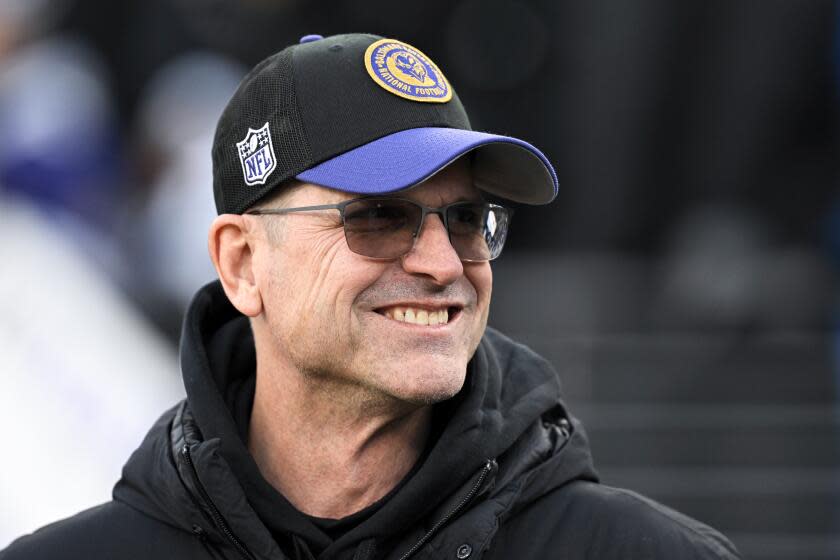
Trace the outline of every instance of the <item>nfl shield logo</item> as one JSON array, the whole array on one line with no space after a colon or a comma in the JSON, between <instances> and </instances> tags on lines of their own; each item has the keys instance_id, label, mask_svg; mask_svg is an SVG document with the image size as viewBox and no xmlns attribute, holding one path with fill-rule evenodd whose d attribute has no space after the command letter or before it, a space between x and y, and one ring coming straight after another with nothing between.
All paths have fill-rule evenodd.
<instances>
[{"instance_id":1,"label":"nfl shield logo","mask_svg":"<svg viewBox=\"0 0 840 560\"><path fill-rule=\"evenodd\" d=\"M270 174L276 168L276 161L268 121L264 126L256 130L249 128L248 132L243 140L237 143L237 147L242 167L245 183L249 185L264 184Z\"/></svg>"}]
</instances>

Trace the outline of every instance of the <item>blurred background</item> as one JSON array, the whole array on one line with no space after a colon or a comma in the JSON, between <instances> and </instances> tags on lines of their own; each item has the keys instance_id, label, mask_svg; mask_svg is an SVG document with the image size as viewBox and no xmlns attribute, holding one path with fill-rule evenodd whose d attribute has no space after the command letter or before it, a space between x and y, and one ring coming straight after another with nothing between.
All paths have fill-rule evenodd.
<instances>
[{"instance_id":1,"label":"blurred background","mask_svg":"<svg viewBox=\"0 0 840 560\"><path fill-rule=\"evenodd\" d=\"M840 190L837 186L840 58L840 11L828 0L683 1L435 0L413 3L335 1L328 4L287 0L0 0L0 549L20 534L108 498L121 466L158 414L183 395L176 356L181 315L193 291L214 276L204 244L212 217L210 144L218 114L246 71L259 60L310 33L370 32L411 42L439 63L470 112L474 128L525 138L543 149L557 167L562 191L551 207L518 208L506 254L498 261L491 324L528 343L554 363L564 380L567 401L587 427L602 481L640 491L724 531L749 559L840 558Z\"/></svg>"}]
</instances>

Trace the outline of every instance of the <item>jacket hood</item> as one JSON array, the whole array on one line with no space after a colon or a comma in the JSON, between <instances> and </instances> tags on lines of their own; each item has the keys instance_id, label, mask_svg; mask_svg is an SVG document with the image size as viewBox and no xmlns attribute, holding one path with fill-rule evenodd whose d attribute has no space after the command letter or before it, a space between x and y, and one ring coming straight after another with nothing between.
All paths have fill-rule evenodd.
<instances>
[{"instance_id":1,"label":"jacket hood","mask_svg":"<svg viewBox=\"0 0 840 560\"><path fill-rule=\"evenodd\" d=\"M262 478L246 447L246 427L231 407L237 395L253 393L255 353L249 322L230 304L218 281L201 288L192 302L185 319L181 344L181 365L187 400L163 415L127 463L113 496L168 524L193 532L198 525L213 540L237 548L219 524L227 525L248 554L257 557L282 557L269 532L245 496L255 492L273 492L283 510L283 531L325 546L322 558L337 558L366 541L388 542L399 549L404 538L414 538L455 510L460 503L494 500L497 506L513 510L574 479L597 480L583 427L568 414L562 402L558 375L546 360L489 327L470 363L464 388L456 397L437 406L436 415L444 415L445 426L413 476L371 517L332 543ZM474 486L478 472L482 474L480 488Z\"/></svg>"}]
</instances>

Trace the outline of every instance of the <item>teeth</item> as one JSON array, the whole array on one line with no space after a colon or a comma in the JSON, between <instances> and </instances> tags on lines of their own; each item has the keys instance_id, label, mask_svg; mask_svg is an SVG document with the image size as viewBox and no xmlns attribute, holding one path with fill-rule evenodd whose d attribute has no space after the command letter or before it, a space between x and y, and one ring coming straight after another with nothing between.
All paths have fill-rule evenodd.
<instances>
[{"instance_id":1,"label":"teeth","mask_svg":"<svg viewBox=\"0 0 840 560\"><path fill-rule=\"evenodd\" d=\"M435 311L429 311L425 309L406 308L396 307L385 310L384 314L388 317L395 320L413 324L434 326L438 325L447 324L449 319L448 309L443 309Z\"/></svg>"}]
</instances>

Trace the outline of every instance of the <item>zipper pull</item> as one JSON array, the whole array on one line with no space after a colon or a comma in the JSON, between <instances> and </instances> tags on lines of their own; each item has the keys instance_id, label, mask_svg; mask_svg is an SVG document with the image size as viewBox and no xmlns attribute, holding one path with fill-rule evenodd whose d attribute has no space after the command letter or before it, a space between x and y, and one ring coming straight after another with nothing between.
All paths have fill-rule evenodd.
<instances>
[{"instance_id":1,"label":"zipper pull","mask_svg":"<svg viewBox=\"0 0 840 560\"><path fill-rule=\"evenodd\" d=\"M571 431L571 425L568 419L567 420L565 417L560 419L558 425L561 433L566 440L570 439Z\"/></svg>"},{"instance_id":2,"label":"zipper pull","mask_svg":"<svg viewBox=\"0 0 840 560\"><path fill-rule=\"evenodd\" d=\"M194 524L192 527L192 533L198 538L202 541L206 541L207 537L206 533L203 528L198 525Z\"/></svg>"}]
</instances>

